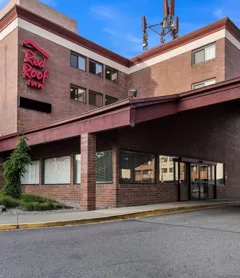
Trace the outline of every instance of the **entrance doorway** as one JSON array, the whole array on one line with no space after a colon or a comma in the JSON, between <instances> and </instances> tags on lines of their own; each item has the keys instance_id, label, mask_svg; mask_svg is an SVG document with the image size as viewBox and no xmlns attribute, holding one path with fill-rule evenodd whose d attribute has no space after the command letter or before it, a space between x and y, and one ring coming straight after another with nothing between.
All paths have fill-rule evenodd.
<instances>
[{"instance_id":1,"label":"entrance doorway","mask_svg":"<svg viewBox=\"0 0 240 278\"><path fill-rule=\"evenodd\" d=\"M178 185L178 191L179 201L184 201L189 200L196 201L201 200L216 199L216 164L209 162L200 162L195 160L187 159L180 158L180 159L175 160L175 169L176 173L175 176L180 178L176 178Z\"/></svg>"}]
</instances>

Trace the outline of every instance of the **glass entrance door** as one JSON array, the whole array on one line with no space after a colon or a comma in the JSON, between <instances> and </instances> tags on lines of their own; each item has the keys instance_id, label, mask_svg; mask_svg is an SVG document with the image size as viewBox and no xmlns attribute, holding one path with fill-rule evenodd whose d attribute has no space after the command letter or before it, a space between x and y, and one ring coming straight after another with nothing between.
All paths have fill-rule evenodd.
<instances>
[{"instance_id":1,"label":"glass entrance door","mask_svg":"<svg viewBox=\"0 0 240 278\"><path fill-rule=\"evenodd\" d=\"M205 200L209 198L209 186L212 182L212 166L207 165L197 164L191 163L190 168L191 166L191 180L190 195L190 199L193 200Z\"/></svg>"}]
</instances>

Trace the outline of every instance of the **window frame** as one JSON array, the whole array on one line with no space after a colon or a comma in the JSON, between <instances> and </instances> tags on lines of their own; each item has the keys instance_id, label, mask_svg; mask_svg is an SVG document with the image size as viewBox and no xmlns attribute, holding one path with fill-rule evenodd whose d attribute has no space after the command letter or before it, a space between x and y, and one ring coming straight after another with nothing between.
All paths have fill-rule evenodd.
<instances>
[{"instance_id":1,"label":"window frame","mask_svg":"<svg viewBox=\"0 0 240 278\"><path fill-rule=\"evenodd\" d=\"M21 185L25 186L25 185L29 186L30 185L35 185L33 186L38 185L40 185L41 177L41 163L42 163L41 159L36 159L32 160L32 164L34 162L39 162L39 166L38 164L39 169L38 172L39 170L38 183L22 183L21 181Z\"/></svg>"},{"instance_id":2,"label":"window frame","mask_svg":"<svg viewBox=\"0 0 240 278\"><path fill-rule=\"evenodd\" d=\"M73 84L70 84L70 99L74 101L78 101L77 102L86 104L87 94L87 89ZM77 100L72 98L71 95L72 91L71 93L72 86L73 87L76 89L81 89L85 91L84 96L84 101Z\"/></svg>"},{"instance_id":3,"label":"window frame","mask_svg":"<svg viewBox=\"0 0 240 278\"><path fill-rule=\"evenodd\" d=\"M57 185L69 185L73 184L71 182L71 175L72 159L72 154L67 154L69 155L64 155L52 156L54 157L50 156L42 158L42 174L41 172L42 178L42 185L52 186ZM48 160L56 158L61 158L64 157L69 157L70 159L70 182L68 183L46 183L45 180L45 160Z\"/></svg>"},{"instance_id":4,"label":"window frame","mask_svg":"<svg viewBox=\"0 0 240 278\"><path fill-rule=\"evenodd\" d=\"M156 176L157 170L157 154L155 153L151 153L142 151L138 151L126 149L119 149L119 165L118 169L119 179L118 177L119 184L139 185L139 184L152 185L158 185L159 183L157 181L157 174ZM121 151L126 152L134 153L139 154L152 155L154 160L154 166L153 171L154 169L154 175L153 182L145 182L139 183L141 182L136 182L122 183L120 180L121 176L120 159L120 155Z\"/></svg>"},{"instance_id":5,"label":"window frame","mask_svg":"<svg viewBox=\"0 0 240 278\"><path fill-rule=\"evenodd\" d=\"M214 43L211 43L207 45L201 47L192 51L192 66L196 66L209 61L216 59L216 42L212 42ZM211 59L207 60L206 59L206 48L210 47L211 46L212 46L215 45L215 57ZM204 51L204 61L197 63L195 63L195 53L202 51L203 49Z\"/></svg>"},{"instance_id":6,"label":"window frame","mask_svg":"<svg viewBox=\"0 0 240 278\"><path fill-rule=\"evenodd\" d=\"M104 98L105 102L104 100L104 106L112 105L113 104L117 102L118 102L118 98L113 97L108 95L105 95L105 100ZM106 104L107 97L108 99L112 99L117 100L115 102L108 104Z\"/></svg>"},{"instance_id":7,"label":"window frame","mask_svg":"<svg viewBox=\"0 0 240 278\"><path fill-rule=\"evenodd\" d=\"M97 157L97 153L104 152L111 152L112 158L112 174L111 172L112 176L112 181L103 181L105 182L101 181L97 181L97 158L96 159L96 184L113 184L114 182L114 176L113 161L113 149L105 149L107 150L96 151L96 157Z\"/></svg>"},{"instance_id":8,"label":"window frame","mask_svg":"<svg viewBox=\"0 0 240 278\"><path fill-rule=\"evenodd\" d=\"M192 84L192 90L196 90L201 89L206 87L211 86L217 83L216 77L215 77L213 78L212 78L198 82ZM212 81L215 80L215 83L213 83L209 85L205 85L206 83L207 82ZM199 88L194 88L194 86L200 85L203 84L204 84L204 86Z\"/></svg>"},{"instance_id":9,"label":"window frame","mask_svg":"<svg viewBox=\"0 0 240 278\"><path fill-rule=\"evenodd\" d=\"M86 56L80 54L73 51L70 51L70 66L74 68L82 71L85 72L87 71L87 60L88 60ZM77 56L78 57L77 66L78 67L74 67L71 63L71 55ZM85 62L85 68L84 70L80 68L79 67L79 57L80 57L84 58Z\"/></svg>"},{"instance_id":10,"label":"window frame","mask_svg":"<svg viewBox=\"0 0 240 278\"><path fill-rule=\"evenodd\" d=\"M104 98L103 100L104 95L103 94L92 90L88 90L88 105L92 105L91 106L95 107L100 108L104 106L103 102ZM100 106L95 105L91 104L90 104L89 99L90 101L90 94L93 93L96 95L101 95L102 97L102 105Z\"/></svg>"},{"instance_id":11,"label":"window frame","mask_svg":"<svg viewBox=\"0 0 240 278\"><path fill-rule=\"evenodd\" d=\"M117 84L118 84L119 72L119 71L113 68L106 65L105 66L105 79ZM107 70L114 71L117 73L117 77L116 81L115 81L111 79L106 78L107 74ZM112 77L112 74L111 75Z\"/></svg>"},{"instance_id":12,"label":"window frame","mask_svg":"<svg viewBox=\"0 0 240 278\"><path fill-rule=\"evenodd\" d=\"M88 71L90 74L94 74L93 75L103 79L104 73L104 65L101 63L89 58L88 61ZM101 76L100 76L96 73L91 72L90 69L90 62L94 62L92 63L98 64L102 66L102 69Z\"/></svg>"}]
</instances>

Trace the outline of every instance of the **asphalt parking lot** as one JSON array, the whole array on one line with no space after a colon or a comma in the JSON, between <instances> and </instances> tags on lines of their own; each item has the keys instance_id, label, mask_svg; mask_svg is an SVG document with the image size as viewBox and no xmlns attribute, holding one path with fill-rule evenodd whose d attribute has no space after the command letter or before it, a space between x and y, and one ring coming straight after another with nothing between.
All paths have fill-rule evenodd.
<instances>
[{"instance_id":1,"label":"asphalt parking lot","mask_svg":"<svg viewBox=\"0 0 240 278\"><path fill-rule=\"evenodd\" d=\"M0 250L1 254L0 267L0 277L8 278L23 277L58 277L62 278L69 277L98 278L102 277L121 278L163 278L188 278L192 277L215 278L240 278L240 207L227 207L229 208L213 209L155 217L145 218L119 222L94 225L34 230L0 232Z\"/></svg>"}]
</instances>

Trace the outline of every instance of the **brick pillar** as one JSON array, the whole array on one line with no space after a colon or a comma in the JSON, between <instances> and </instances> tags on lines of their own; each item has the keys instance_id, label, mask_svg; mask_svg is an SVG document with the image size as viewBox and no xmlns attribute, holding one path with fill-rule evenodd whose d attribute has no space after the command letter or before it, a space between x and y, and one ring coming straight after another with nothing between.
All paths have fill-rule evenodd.
<instances>
[{"instance_id":1,"label":"brick pillar","mask_svg":"<svg viewBox=\"0 0 240 278\"><path fill-rule=\"evenodd\" d=\"M96 135L94 134L90 134L86 133L88 134L82 134L81 137L81 174L80 197L80 208L82 211L86 211L95 210L96 208Z\"/></svg>"}]
</instances>

